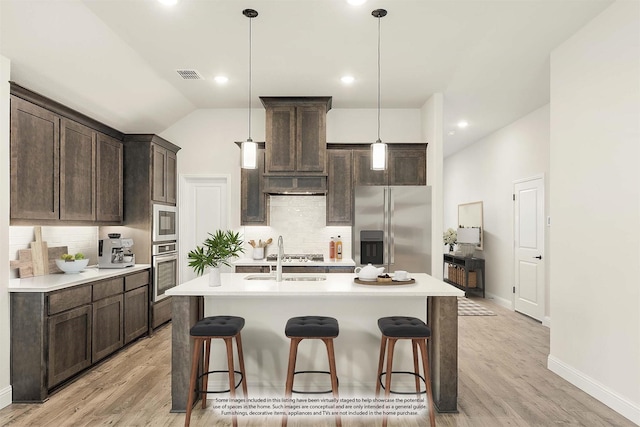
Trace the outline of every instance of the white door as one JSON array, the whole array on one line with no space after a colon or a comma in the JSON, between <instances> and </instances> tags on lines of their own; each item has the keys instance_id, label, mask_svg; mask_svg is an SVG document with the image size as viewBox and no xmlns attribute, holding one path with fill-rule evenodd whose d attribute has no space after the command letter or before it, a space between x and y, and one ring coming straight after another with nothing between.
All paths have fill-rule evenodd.
<instances>
[{"instance_id":1,"label":"white door","mask_svg":"<svg viewBox=\"0 0 640 427\"><path fill-rule=\"evenodd\" d=\"M542 322L544 316L545 284L544 251L544 179L540 177L516 182L514 184L515 246L515 290L515 310Z\"/></svg>"},{"instance_id":2,"label":"white door","mask_svg":"<svg viewBox=\"0 0 640 427\"><path fill-rule=\"evenodd\" d=\"M193 175L180 175L179 227L179 257L180 273L179 284L197 277L192 268L188 266L188 253L197 246L202 246L202 242L207 238L209 232L214 232L219 229L228 230L228 212L229 208L228 195L228 177Z\"/></svg>"}]
</instances>

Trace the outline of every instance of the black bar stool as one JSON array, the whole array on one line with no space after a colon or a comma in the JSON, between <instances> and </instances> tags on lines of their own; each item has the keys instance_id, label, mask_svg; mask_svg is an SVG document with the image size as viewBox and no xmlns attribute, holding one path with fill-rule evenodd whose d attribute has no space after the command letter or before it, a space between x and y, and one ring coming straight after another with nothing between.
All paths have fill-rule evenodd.
<instances>
[{"instance_id":1,"label":"black bar stool","mask_svg":"<svg viewBox=\"0 0 640 427\"><path fill-rule=\"evenodd\" d=\"M389 399L390 393L398 393L391 390L391 381L392 373L398 373L411 374L415 376L416 395L426 393L429 414L430 426L435 427L435 419L426 342L431 335L431 330L423 321L415 317L397 316L378 318L378 326L382 334L378 370L378 380L376 386L376 397L378 397L382 383L382 375L385 375L385 399ZM413 354L414 372L392 371L395 343L402 339L411 340ZM422 357L424 377L420 376L417 350L419 346ZM383 368L386 348L387 350L387 360L386 371L382 372ZM420 379L424 382L426 387L426 391L420 391ZM387 416L383 415L383 427L387 426Z\"/></svg>"},{"instance_id":2,"label":"black bar stool","mask_svg":"<svg viewBox=\"0 0 640 427\"><path fill-rule=\"evenodd\" d=\"M241 332L245 323L244 318L233 316L213 316L200 319L190 330L190 335L194 340L189 392L185 422L185 427L189 427L191 414L194 403L194 392L201 395L202 401L202 409L206 408L206 397L208 393L222 393L229 392L231 399L235 398L235 390L241 383L245 400L247 396L247 389L241 339ZM209 371L210 348L212 339L223 339L226 345L228 366L228 370ZM229 389L221 391L207 391L208 373L228 372L229 380ZM232 341L235 337L240 371L234 371L234 365ZM198 375L198 366L205 342L206 346L203 374ZM233 427L237 426L237 415L232 415ZM240 382L235 385L235 373L240 374ZM198 379L202 379L201 386L197 388Z\"/></svg>"},{"instance_id":3,"label":"black bar stool","mask_svg":"<svg viewBox=\"0 0 640 427\"><path fill-rule=\"evenodd\" d=\"M335 318L322 316L303 316L290 318L285 327L285 333L287 337L291 339L286 383L285 398L290 399L293 393L333 393L334 398L338 399L338 380L336 372L335 356L333 343L333 339L337 337L339 333L339 327L338 322ZM298 345L303 339L320 339L325 343L327 350L329 365L329 372L323 371L295 371ZM293 390L294 376L300 373L325 373L330 375L331 381L331 390L324 392L306 392ZM341 427L341 416L336 412L336 426ZM282 420L282 426L287 427L287 412L286 410Z\"/></svg>"}]
</instances>

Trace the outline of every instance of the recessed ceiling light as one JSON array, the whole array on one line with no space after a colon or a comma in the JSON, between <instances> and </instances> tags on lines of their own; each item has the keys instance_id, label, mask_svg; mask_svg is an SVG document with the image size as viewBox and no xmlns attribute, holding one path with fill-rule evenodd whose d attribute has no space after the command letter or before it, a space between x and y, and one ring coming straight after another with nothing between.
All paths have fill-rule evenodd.
<instances>
[{"instance_id":1,"label":"recessed ceiling light","mask_svg":"<svg viewBox=\"0 0 640 427\"><path fill-rule=\"evenodd\" d=\"M457 123L458 128L464 128L468 127L468 122L466 121L462 120Z\"/></svg>"},{"instance_id":2,"label":"recessed ceiling light","mask_svg":"<svg viewBox=\"0 0 640 427\"><path fill-rule=\"evenodd\" d=\"M350 75L346 75L342 77L341 78L342 83L348 85L352 84L355 80L356 79L352 76Z\"/></svg>"},{"instance_id":3,"label":"recessed ceiling light","mask_svg":"<svg viewBox=\"0 0 640 427\"><path fill-rule=\"evenodd\" d=\"M157 1L164 5L171 6L176 5L178 2L178 0L159 0Z\"/></svg>"},{"instance_id":4,"label":"recessed ceiling light","mask_svg":"<svg viewBox=\"0 0 640 427\"><path fill-rule=\"evenodd\" d=\"M217 75L219 76L214 77L215 82L222 85L222 84L226 84L228 81L229 80L228 77L221 75Z\"/></svg>"},{"instance_id":5,"label":"recessed ceiling light","mask_svg":"<svg viewBox=\"0 0 640 427\"><path fill-rule=\"evenodd\" d=\"M365 0L347 0L347 2L351 5L361 5L365 3L367 1Z\"/></svg>"}]
</instances>

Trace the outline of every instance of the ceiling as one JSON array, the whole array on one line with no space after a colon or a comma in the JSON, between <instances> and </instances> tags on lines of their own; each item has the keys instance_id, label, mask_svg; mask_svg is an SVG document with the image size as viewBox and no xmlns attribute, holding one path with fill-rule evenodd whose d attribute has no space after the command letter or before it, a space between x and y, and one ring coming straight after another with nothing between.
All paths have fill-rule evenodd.
<instances>
[{"instance_id":1,"label":"ceiling","mask_svg":"<svg viewBox=\"0 0 640 427\"><path fill-rule=\"evenodd\" d=\"M549 102L549 53L609 5L613 0L369 0L359 7L342 0L182 0L170 8L152 0L0 0L0 53L11 60L13 81L82 112L124 132L159 133L197 108L247 108L248 96L249 19L240 13L246 7L256 9L260 15L252 20L252 107L262 108L258 96L333 96L333 108L377 108L377 20L370 11L384 7L389 14L381 20L381 108L420 108L433 93L444 93L443 131L446 156ZM183 80L177 69L196 69L204 80ZM355 82L347 87L339 79L347 73L355 77ZM226 85L216 84L212 79L221 73L230 79ZM462 130L455 125L465 119L470 125Z\"/></svg>"}]
</instances>

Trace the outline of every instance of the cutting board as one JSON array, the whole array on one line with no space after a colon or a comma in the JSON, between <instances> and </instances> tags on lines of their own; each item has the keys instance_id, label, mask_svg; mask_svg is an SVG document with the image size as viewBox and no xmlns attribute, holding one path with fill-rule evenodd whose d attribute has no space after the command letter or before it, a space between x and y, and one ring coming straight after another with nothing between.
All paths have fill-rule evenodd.
<instances>
[{"instance_id":1,"label":"cutting board","mask_svg":"<svg viewBox=\"0 0 640 427\"><path fill-rule=\"evenodd\" d=\"M33 267L33 275L36 276L45 275L49 273L49 269L48 250L47 243L42 240L42 234L40 225L34 228L35 241L30 244Z\"/></svg>"},{"instance_id":2,"label":"cutting board","mask_svg":"<svg viewBox=\"0 0 640 427\"><path fill-rule=\"evenodd\" d=\"M10 267L13 269L18 269L18 276L21 278L33 277L34 275L32 256L32 249L23 249L18 251L18 259L10 261ZM55 260L60 258L62 254L68 253L68 247L64 246L58 247L48 248L47 252L48 262L48 268L49 274L59 273L63 272L56 265Z\"/></svg>"}]
</instances>

